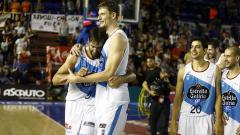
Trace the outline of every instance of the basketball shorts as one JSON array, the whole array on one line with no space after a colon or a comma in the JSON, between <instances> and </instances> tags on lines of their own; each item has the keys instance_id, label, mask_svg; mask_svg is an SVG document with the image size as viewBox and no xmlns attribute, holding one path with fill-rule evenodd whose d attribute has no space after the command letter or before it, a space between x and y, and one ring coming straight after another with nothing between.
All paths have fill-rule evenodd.
<instances>
[{"instance_id":1,"label":"basketball shorts","mask_svg":"<svg viewBox=\"0 0 240 135\"><path fill-rule=\"evenodd\" d=\"M178 127L178 134L183 135L213 135L213 125L214 119L213 115L199 116L192 116L180 115Z\"/></svg>"},{"instance_id":2,"label":"basketball shorts","mask_svg":"<svg viewBox=\"0 0 240 135\"><path fill-rule=\"evenodd\" d=\"M127 118L127 113L128 103L124 103L126 104L120 104L110 105L104 106L104 107L100 109L100 108L96 110L96 135L125 135L124 130Z\"/></svg>"},{"instance_id":3,"label":"basketball shorts","mask_svg":"<svg viewBox=\"0 0 240 135\"><path fill-rule=\"evenodd\" d=\"M94 135L95 129L95 106L93 105L88 105L85 103L81 101L77 101L77 100L75 101L66 101L65 112L65 123L66 135Z\"/></svg>"}]
</instances>

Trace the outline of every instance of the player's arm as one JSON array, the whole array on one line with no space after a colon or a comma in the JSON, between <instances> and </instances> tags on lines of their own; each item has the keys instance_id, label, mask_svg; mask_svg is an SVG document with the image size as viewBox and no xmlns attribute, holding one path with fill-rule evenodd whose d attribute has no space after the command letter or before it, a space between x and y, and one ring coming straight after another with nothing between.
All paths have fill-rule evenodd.
<instances>
[{"instance_id":1,"label":"player's arm","mask_svg":"<svg viewBox=\"0 0 240 135\"><path fill-rule=\"evenodd\" d=\"M237 128L236 135L240 135L240 126Z\"/></svg>"},{"instance_id":2,"label":"player's arm","mask_svg":"<svg viewBox=\"0 0 240 135\"><path fill-rule=\"evenodd\" d=\"M62 66L61 66L53 77L52 81L53 85L63 85L65 84L67 80L67 75L68 77L69 73L68 69L73 69L73 67L74 67L77 60L77 57L74 55L69 54L66 60Z\"/></svg>"},{"instance_id":3,"label":"player's arm","mask_svg":"<svg viewBox=\"0 0 240 135\"><path fill-rule=\"evenodd\" d=\"M124 40L122 36L122 35L119 34L115 36L111 39L111 44L110 46L109 53L106 64L105 69L104 71L100 72L85 76L86 77L73 76L69 77L68 81L71 83L85 83L94 82L98 82L109 81L107 80L111 78L110 77L114 76L117 70L118 66L120 63L124 54L125 50L127 46L127 40Z\"/></svg>"},{"instance_id":4,"label":"player's arm","mask_svg":"<svg viewBox=\"0 0 240 135\"><path fill-rule=\"evenodd\" d=\"M215 84L216 88L216 94L215 109L216 116L215 127L215 134L218 135L222 135L223 133L223 129L222 114L222 104L221 100L222 100L221 96L221 92L220 87L221 87L220 83L221 77L221 71L217 65L216 72L216 80Z\"/></svg>"},{"instance_id":5,"label":"player's arm","mask_svg":"<svg viewBox=\"0 0 240 135\"><path fill-rule=\"evenodd\" d=\"M177 80L176 92L173 105L173 111L171 123L170 128L170 134L172 135L176 135L177 133L178 126L177 125L177 120L179 116L180 109L183 98L182 96L183 92L183 84L184 86L183 76L185 71L185 67L184 67L180 69L178 73Z\"/></svg>"},{"instance_id":6,"label":"player's arm","mask_svg":"<svg viewBox=\"0 0 240 135\"><path fill-rule=\"evenodd\" d=\"M128 83L134 81L136 78L136 74L132 72L129 72L125 75L116 76L110 77L110 79L108 81L108 85L113 88L118 88L121 84L126 83Z\"/></svg>"}]
</instances>

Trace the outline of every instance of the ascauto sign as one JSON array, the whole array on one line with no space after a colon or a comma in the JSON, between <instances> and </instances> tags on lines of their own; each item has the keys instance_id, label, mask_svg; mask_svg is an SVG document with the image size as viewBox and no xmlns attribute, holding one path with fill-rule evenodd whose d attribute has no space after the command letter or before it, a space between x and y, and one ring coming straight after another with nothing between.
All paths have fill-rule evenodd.
<instances>
[{"instance_id":1,"label":"ascauto sign","mask_svg":"<svg viewBox=\"0 0 240 135\"><path fill-rule=\"evenodd\" d=\"M45 101L47 98L47 93L46 88L45 86L33 85L3 85L5 86L0 86L0 99L3 100L23 100L27 101L31 100L36 101Z\"/></svg>"}]
</instances>

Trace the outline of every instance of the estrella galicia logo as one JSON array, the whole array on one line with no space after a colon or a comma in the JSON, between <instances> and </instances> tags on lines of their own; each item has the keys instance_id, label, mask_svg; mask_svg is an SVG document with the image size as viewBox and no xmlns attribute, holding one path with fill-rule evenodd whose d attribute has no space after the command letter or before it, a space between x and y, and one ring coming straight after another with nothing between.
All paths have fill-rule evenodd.
<instances>
[{"instance_id":1,"label":"estrella galicia logo","mask_svg":"<svg viewBox=\"0 0 240 135\"><path fill-rule=\"evenodd\" d=\"M191 86L188 90L187 97L190 99L196 99L205 100L209 97L210 93L208 89L204 86L203 86L200 84L196 84L195 86Z\"/></svg>"},{"instance_id":2,"label":"estrella galicia logo","mask_svg":"<svg viewBox=\"0 0 240 135\"><path fill-rule=\"evenodd\" d=\"M229 110L235 107L236 107L238 100L236 95L230 90L222 94L222 104L224 108L225 109Z\"/></svg>"}]
</instances>

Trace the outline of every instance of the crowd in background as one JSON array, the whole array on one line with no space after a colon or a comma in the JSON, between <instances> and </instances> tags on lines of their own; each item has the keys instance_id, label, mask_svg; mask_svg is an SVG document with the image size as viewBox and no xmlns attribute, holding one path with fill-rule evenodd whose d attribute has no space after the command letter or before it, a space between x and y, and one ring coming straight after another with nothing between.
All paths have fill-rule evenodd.
<instances>
[{"instance_id":1,"label":"crowd in background","mask_svg":"<svg viewBox=\"0 0 240 135\"><path fill-rule=\"evenodd\" d=\"M239 2L237 0L221 1L213 1L209 3L203 0L194 1L188 0L143 0L141 3L141 7L139 15L141 15L140 22L137 24L125 24L121 26L128 35L130 44L130 55L128 67L128 70L135 72L137 76L137 80L131 84L134 85L141 86L145 78L144 79L147 68L146 61L146 57L154 57L158 67L162 67L169 70L170 81L173 86L176 82L176 75L179 68L190 61L189 48L189 42L193 36L198 36L203 37L206 41L217 40L219 44L216 46L223 48L222 51L228 46L239 46L240 39L239 24L237 24L240 15ZM21 12L7 22L1 35L1 67L0 69L1 79L0 83L7 84L19 84L26 83L27 78L25 78L30 65L28 58L31 57L31 52L29 46L31 43L31 38L33 33L29 24L30 20L29 16L24 13L33 12L52 13L52 11L59 13L78 14L82 14L82 0L76 0L50 1L42 0L41 3L31 0L13 0L8 2L7 6L4 6L3 1L1 3L1 7L3 11L15 13ZM190 14L186 17L184 13L189 12L194 10L198 18L192 18ZM13 73L19 69L20 75L16 72L17 77L9 76L9 72ZM224 24L232 22L229 28L222 27ZM204 26L199 22L205 22ZM78 35L81 30L78 29ZM205 10L207 6L209 10ZM200 9L197 13L196 9ZM75 39L71 41L74 43ZM196 4L192 10L194 4ZM205 5L205 7L199 7Z\"/></svg>"},{"instance_id":2,"label":"crowd in background","mask_svg":"<svg viewBox=\"0 0 240 135\"><path fill-rule=\"evenodd\" d=\"M29 63L29 58L31 57L31 53L30 49L31 39L36 36L36 35L29 26L29 21L26 21L26 17L24 16L17 21L14 21L10 19L6 21L4 29L1 31L1 35L2 35L0 39L1 43L0 44L1 48L0 49L0 75L1 73L0 83L5 84L24 84L28 82L28 73L29 67L31 63Z\"/></svg>"}]
</instances>

